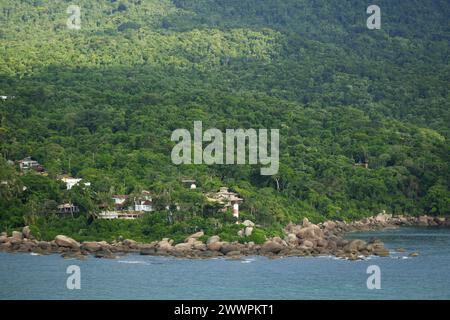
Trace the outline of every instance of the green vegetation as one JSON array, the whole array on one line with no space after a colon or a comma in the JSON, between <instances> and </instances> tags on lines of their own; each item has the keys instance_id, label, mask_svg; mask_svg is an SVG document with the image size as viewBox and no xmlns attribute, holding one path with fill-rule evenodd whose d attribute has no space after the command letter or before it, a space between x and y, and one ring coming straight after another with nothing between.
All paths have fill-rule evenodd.
<instances>
[{"instance_id":1,"label":"green vegetation","mask_svg":"<svg viewBox=\"0 0 450 320\"><path fill-rule=\"evenodd\" d=\"M8 181L0 186L0 230L10 230L29 223L42 238L49 239L60 232L79 239L114 239L120 236L148 241L168 236L180 241L189 233L204 229L207 234L219 234L225 239L235 239L238 228L229 213L222 214L207 204L202 194L226 185L246 199L241 207L243 219L249 219L260 225L251 239L259 243L266 235L277 234L286 223L307 217L313 221L328 219L349 220L375 214L383 210L397 214L450 214L449 125L450 121L448 1L376 1L382 11L382 30L367 30L366 3L360 1L260 0L120 0L76 1L81 8L81 30L70 30L66 27L68 0L3 0L0 4L0 95L15 97L0 101L0 181ZM178 128L192 128L194 120L202 120L204 128L280 128L280 172L273 177L260 176L258 166L176 166L171 163L171 132ZM151 191L158 211L138 221L100 221L92 219L91 214L114 194L134 194L144 189ZM17 160L30 155L46 167L49 176L34 174L22 175L6 160ZM64 173L92 182L91 188L75 187L69 191L55 177ZM75 202L82 210L73 218L56 217L56 205L66 201ZM200 186L195 192L181 185L181 177L195 178ZM176 202L182 210L165 210ZM369 161L369 169L354 166Z\"/></svg>"}]
</instances>

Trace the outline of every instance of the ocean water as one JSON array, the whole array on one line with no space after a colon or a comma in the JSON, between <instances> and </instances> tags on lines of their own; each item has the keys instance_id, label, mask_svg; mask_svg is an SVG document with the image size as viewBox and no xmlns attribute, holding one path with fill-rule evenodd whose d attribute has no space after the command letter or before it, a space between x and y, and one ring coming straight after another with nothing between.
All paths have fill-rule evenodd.
<instances>
[{"instance_id":1,"label":"ocean water","mask_svg":"<svg viewBox=\"0 0 450 320\"><path fill-rule=\"evenodd\" d=\"M194 260L134 255L126 255L114 260L90 258L84 261L64 259L57 255L39 256L28 254L12 254L0 253L0 299L450 299L450 229L430 228L402 228L376 232L351 234L346 237L369 239L373 237L382 239L390 250L403 247L407 252L395 252L388 258L373 257L360 261L350 261L327 257L295 257L276 259L261 257L248 257L242 260L229 260L222 258L206 260ZM70 265L80 266L81 290L67 290L66 282L69 275L65 272ZM368 278L367 267L375 264L381 269L381 289L368 290L366 283ZM409 252L420 252L418 257L408 257Z\"/></svg>"}]
</instances>

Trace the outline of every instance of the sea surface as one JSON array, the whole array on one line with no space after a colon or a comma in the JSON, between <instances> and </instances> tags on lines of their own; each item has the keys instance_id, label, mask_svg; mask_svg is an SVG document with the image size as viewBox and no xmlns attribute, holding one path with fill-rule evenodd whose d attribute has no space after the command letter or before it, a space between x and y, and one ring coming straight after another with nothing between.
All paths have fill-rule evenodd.
<instances>
[{"instance_id":1,"label":"sea surface","mask_svg":"<svg viewBox=\"0 0 450 320\"><path fill-rule=\"evenodd\" d=\"M206 260L194 260L134 255L125 255L114 260L90 258L84 261L63 259L58 255L42 256L20 253L12 254L0 253L0 299L450 299L450 228L402 228L375 232L351 234L346 237L366 239L378 238L384 241L387 248L393 250L392 257L372 257L359 261L350 261L328 257L293 257L277 259L270 259L263 257L247 257L242 260L230 260L222 258ZM367 268L372 265L379 266L381 274L381 289L367 289ZM67 289L67 268L72 265L79 266L81 289ZM419 257L408 257L410 252L419 252ZM407 252L397 252L397 248L404 248Z\"/></svg>"}]
</instances>

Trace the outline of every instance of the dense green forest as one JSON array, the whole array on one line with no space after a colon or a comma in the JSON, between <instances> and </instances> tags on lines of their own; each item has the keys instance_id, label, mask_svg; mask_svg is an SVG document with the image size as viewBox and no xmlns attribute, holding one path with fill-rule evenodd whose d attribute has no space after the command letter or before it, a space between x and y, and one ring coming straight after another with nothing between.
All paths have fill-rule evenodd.
<instances>
[{"instance_id":1,"label":"dense green forest","mask_svg":"<svg viewBox=\"0 0 450 320\"><path fill-rule=\"evenodd\" d=\"M350 220L375 214L383 210L395 214L450 215L450 131L449 2L445 0L362 1L264 0L78 0L0 0L0 95L9 97L0 101L0 180L4 182L0 186L0 230L10 230L29 223L43 239L62 233L81 239L112 239L120 235L141 240L159 239L167 235L177 239L200 229L232 239L238 229L229 213L219 213L208 205L203 194L224 185L239 193L246 200L242 205L242 219L248 218L261 226L253 236L257 242L266 234L277 234L285 224L307 217L315 221L330 219ZM276 176L261 176L257 165L173 165L170 156L174 143L170 141L172 131L179 128L192 129L195 120L202 120L204 128L280 128L280 170ZM93 221L91 214L114 194L137 194L142 190L151 190L157 210L138 221ZM33 173L22 175L12 162L31 155L47 169L48 176ZM380 6L382 14L381 30L368 30L366 9L371 3ZM65 173L92 183L90 188L75 187L69 191L55 177ZM82 211L73 218L60 218L55 212L56 205L69 201L76 203ZM65 25L69 15L66 10L73 3L81 8L81 30L71 30ZM197 179L198 189L189 191L180 181L185 177ZM369 162L368 170L354 164ZM176 203L182 210L166 210Z\"/></svg>"}]
</instances>

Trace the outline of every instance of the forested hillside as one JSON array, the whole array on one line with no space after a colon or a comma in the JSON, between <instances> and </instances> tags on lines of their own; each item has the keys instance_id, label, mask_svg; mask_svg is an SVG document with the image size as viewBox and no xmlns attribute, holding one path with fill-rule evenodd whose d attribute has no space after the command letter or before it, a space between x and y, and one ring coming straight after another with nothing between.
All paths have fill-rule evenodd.
<instances>
[{"instance_id":1,"label":"forested hillside","mask_svg":"<svg viewBox=\"0 0 450 320\"><path fill-rule=\"evenodd\" d=\"M10 98L0 100L0 180L8 182L0 185L0 229L9 229L31 223L41 235L49 238L59 231L76 237L97 238L121 235L145 239L192 232L201 228L208 233L236 233L230 216L209 210L202 193L227 185L243 197L242 216L258 223L268 233L276 233L289 221L297 222L305 216L317 221L325 219L352 219L375 214L383 210L395 214L450 214L450 173L449 24L450 3L445 0L362 1L264 0L80 0L76 2L60 0L0 0L0 95ZM171 161L171 132L178 128L192 129L195 120L202 120L204 128L280 128L280 170L276 176L261 176L258 165L174 166ZM133 194L145 189L152 192L158 210L141 221L92 221L89 215L114 194ZM20 159L31 155L47 169L48 176L36 174L19 175L17 167L6 162ZM55 205L68 201L77 203L82 209L78 217L62 219L55 215ZM380 6L382 14L381 30L368 30L366 9L371 3ZM63 173L92 182L88 189L76 187L69 191L55 178ZM67 7L73 3L81 7L81 30L67 29ZM180 180L186 177L196 179L199 187L196 191L185 189ZM182 208L170 217L165 207L175 203ZM369 168L354 165L369 162Z\"/></svg>"}]
</instances>

